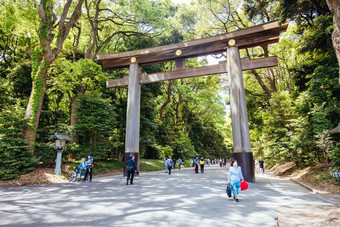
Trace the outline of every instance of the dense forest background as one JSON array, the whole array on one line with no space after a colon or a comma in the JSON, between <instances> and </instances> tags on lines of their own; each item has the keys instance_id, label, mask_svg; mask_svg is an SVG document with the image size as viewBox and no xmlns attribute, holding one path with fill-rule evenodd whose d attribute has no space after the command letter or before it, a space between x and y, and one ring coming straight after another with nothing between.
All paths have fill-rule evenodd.
<instances>
[{"instance_id":1,"label":"dense forest background","mask_svg":"<svg viewBox=\"0 0 340 227\"><path fill-rule=\"evenodd\" d=\"M279 43L240 51L241 57L253 59L259 57L276 55L279 59L279 67L244 72L244 79L252 147L255 157L263 157L268 164L293 160L299 166L324 162L340 166L339 134L329 134L329 130L335 128L340 121L340 104L339 67L335 51L332 45L333 19L325 0L302 0L298 1L274 0L245 0L241 3L235 0L199 0L184 4L175 4L170 0L15 0L0 0L0 138L0 180L8 180L30 171L38 165L54 166L56 153L49 139L56 132L68 133L73 139L63 154L65 160L79 159L88 155L94 156L95 160L122 159L124 152L126 106L127 102L127 87L108 89L104 86L106 80L128 75L128 69L105 71L95 57L97 53L112 53L159 46L212 36L245 28L278 19L282 22L289 18L290 22L287 32L283 33ZM197 155L209 158L232 157L233 148L230 116L226 108L229 102L227 74L142 85L140 144L140 157L158 159L171 155L175 158L189 159ZM174 62L142 67L142 71L147 73L174 70ZM206 57L186 60L186 68L208 64ZM222 55L213 57L224 60Z\"/></svg>"}]
</instances>

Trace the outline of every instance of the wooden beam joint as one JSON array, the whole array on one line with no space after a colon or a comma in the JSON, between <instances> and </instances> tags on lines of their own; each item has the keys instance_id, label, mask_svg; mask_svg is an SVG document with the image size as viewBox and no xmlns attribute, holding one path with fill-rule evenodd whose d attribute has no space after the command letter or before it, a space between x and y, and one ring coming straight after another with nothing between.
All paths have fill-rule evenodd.
<instances>
[{"instance_id":1,"label":"wooden beam joint","mask_svg":"<svg viewBox=\"0 0 340 227\"><path fill-rule=\"evenodd\" d=\"M139 78L139 84L146 84L170 80L181 79L202 76L213 75L218 74L227 73L227 68L226 64L218 64L216 65L207 66L185 69L187 68L182 67L173 71L164 72L149 74L141 74ZM241 61L242 69L243 71L255 69L264 68L274 67L278 65L278 61L276 56L272 57L269 57L251 60L247 59L242 59ZM128 85L129 80L128 76L124 76L123 78L110 80L106 81L106 87L109 88L120 87Z\"/></svg>"}]
</instances>

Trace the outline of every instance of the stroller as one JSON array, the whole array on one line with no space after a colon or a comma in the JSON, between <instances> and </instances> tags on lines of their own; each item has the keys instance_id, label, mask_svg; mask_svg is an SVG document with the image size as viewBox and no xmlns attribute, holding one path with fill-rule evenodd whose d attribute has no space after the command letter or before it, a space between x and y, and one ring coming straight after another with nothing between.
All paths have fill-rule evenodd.
<instances>
[{"instance_id":1,"label":"stroller","mask_svg":"<svg viewBox=\"0 0 340 227\"><path fill-rule=\"evenodd\" d=\"M69 182L74 181L80 181L80 171L79 167L76 167L74 170L74 171L71 177L70 176Z\"/></svg>"}]
</instances>

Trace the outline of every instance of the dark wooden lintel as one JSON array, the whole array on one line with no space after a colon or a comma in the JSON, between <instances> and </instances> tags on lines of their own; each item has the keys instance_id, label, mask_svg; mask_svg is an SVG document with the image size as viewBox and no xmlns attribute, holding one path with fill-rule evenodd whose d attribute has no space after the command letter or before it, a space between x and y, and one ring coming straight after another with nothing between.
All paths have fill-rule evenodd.
<instances>
[{"instance_id":1,"label":"dark wooden lintel","mask_svg":"<svg viewBox=\"0 0 340 227\"><path fill-rule=\"evenodd\" d=\"M174 60L178 58L188 58L220 53L225 52L228 47L228 41L233 38L236 42L235 46L236 46L240 49L264 45L278 42L281 32L284 32L288 28L288 23L283 24L280 26L277 21L273 21L267 23L244 29L207 38L163 46L139 50L118 53L98 54L97 59L103 62L103 68L110 69L124 68L130 65L132 56L136 58L136 63L142 66L145 65L160 63ZM176 51L181 50L181 55L176 55Z\"/></svg>"},{"instance_id":2,"label":"dark wooden lintel","mask_svg":"<svg viewBox=\"0 0 340 227\"><path fill-rule=\"evenodd\" d=\"M141 74L139 84L146 84L170 80L181 79L202 76L213 75L218 74L227 73L227 68L226 63L222 63L224 64L219 64L215 65L184 69L179 69L172 71L164 72L149 74ZM262 68L274 67L278 65L278 61L276 56L270 57L250 60L248 59L242 59L241 63L243 71ZM106 87L109 88L120 87L128 85L129 80L128 75L120 79L107 80Z\"/></svg>"}]
</instances>

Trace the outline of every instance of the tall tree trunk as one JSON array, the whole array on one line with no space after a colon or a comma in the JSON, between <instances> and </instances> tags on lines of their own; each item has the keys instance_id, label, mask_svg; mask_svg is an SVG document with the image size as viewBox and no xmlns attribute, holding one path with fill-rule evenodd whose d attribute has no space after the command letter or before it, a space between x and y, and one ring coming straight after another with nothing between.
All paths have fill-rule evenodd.
<instances>
[{"instance_id":1,"label":"tall tree trunk","mask_svg":"<svg viewBox=\"0 0 340 227\"><path fill-rule=\"evenodd\" d=\"M74 36L73 49L73 62L76 62L77 60L77 55L79 43L81 34L81 25L77 26L75 26L78 30L78 34Z\"/></svg>"},{"instance_id":2,"label":"tall tree trunk","mask_svg":"<svg viewBox=\"0 0 340 227\"><path fill-rule=\"evenodd\" d=\"M187 129L187 115L186 117L187 113L187 109L185 108L184 107L183 114L183 118L182 116L183 122L183 131L184 133ZM187 105L187 102L184 103Z\"/></svg>"},{"instance_id":3,"label":"tall tree trunk","mask_svg":"<svg viewBox=\"0 0 340 227\"><path fill-rule=\"evenodd\" d=\"M270 92L272 93L276 92L276 84L274 72L272 68L269 68L267 69L268 73L268 77L270 84ZM262 48L264 51L264 55L265 57L269 57L268 44L264 46L262 46Z\"/></svg>"},{"instance_id":4,"label":"tall tree trunk","mask_svg":"<svg viewBox=\"0 0 340 227\"><path fill-rule=\"evenodd\" d=\"M162 120L163 116L163 111L165 107L166 107L169 102L170 104L171 98L171 91L172 81L168 81L167 97L167 101L166 99L165 103L163 103L160 109L159 121L160 120Z\"/></svg>"},{"instance_id":5,"label":"tall tree trunk","mask_svg":"<svg viewBox=\"0 0 340 227\"><path fill-rule=\"evenodd\" d=\"M33 81L32 84L32 89L28 105L27 106L25 116L26 119L30 119L30 123L28 127L24 129L24 139L28 142L31 149L34 150L34 148L37 132L40 116L42 109L43 102L46 90L46 77L48 66L49 64L44 60L41 61L37 71L33 71L32 74Z\"/></svg>"},{"instance_id":6,"label":"tall tree trunk","mask_svg":"<svg viewBox=\"0 0 340 227\"><path fill-rule=\"evenodd\" d=\"M90 14L90 7L87 0L85 0L85 6L89 23L90 23L92 28L91 33L91 37L90 44L86 49L84 57L84 59L90 59L91 55L91 53L97 42L98 29L98 25L99 7L101 0L97 0L96 5L96 9L94 18L92 21ZM77 106L79 103L79 97L80 95L85 93L85 86L81 85L79 85L73 98L70 97L70 123L72 130L78 123L78 119L76 114L77 112ZM77 35L77 40L74 44L74 56L75 54L75 50L77 50L79 42L79 38L81 33L81 31L79 27L78 37ZM74 131L73 131L72 135L72 139L77 143L75 144L79 144L79 135L78 137ZM94 61L94 58L90 60ZM75 58L74 61L75 63Z\"/></svg>"},{"instance_id":7,"label":"tall tree trunk","mask_svg":"<svg viewBox=\"0 0 340 227\"><path fill-rule=\"evenodd\" d=\"M78 85L76 94L75 95L72 99L72 97L70 97L70 123L72 130L78 123L78 119L76 115L77 111L77 106L79 102L79 96L80 94L84 94L86 89L85 90L85 86L81 85ZM72 139L77 143L75 144L79 144L79 137L74 133L73 132Z\"/></svg>"},{"instance_id":8,"label":"tall tree trunk","mask_svg":"<svg viewBox=\"0 0 340 227\"><path fill-rule=\"evenodd\" d=\"M95 13L93 20L91 19L90 12L90 8L88 4L87 0L85 0L85 5L87 12L87 16L91 26L91 37L90 44L87 48L85 52L85 59L90 59L91 57L91 53L97 42L98 28L98 19L100 10L99 7L101 0L97 0L96 4L96 8ZM93 60L94 62L94 59Z\"/></svg>"},{"instance_id":9,"label":"tall tree trunk","mask_svg":"<svg viewBox=\"0 0 340 227\"><path fill-rule=\"evenodd\" d=\"M64 41L68 35L70 30L78 20L81 15L81 7L84 0L79 0L70 18L68 16L68 12L73 0L67 0L63 8L62 14L58 17L54 14L53 7L54 2L51 0L41 0L39 5L40 25L38 32L38 35L40 39L40 44L35 51L32 51L32 61L33 65L32 70L32 89L28 105L27 106L25 116L29 121L29 126L24 129L24 139L28 142L31 149L34 152L35 143L41 111L46 90L46 76L50 65L56 58L62 49ZM54 36L56 20L59 19L58 24L58 35L55 41L55 34ZM51 44L55 42L55 47L52 51Z\"/></svg>"},{"instance_id":10,"label":"tall tree trunk","mask_svg":"<svg viewBox=\"0 0 340 227\"><path fill-rule=\"evenodd\" d=\"M74 98L73 97L70 103L70 123L71 127L76 125L78 122L78 120L76 116L76 111L77 105L79 101L79 99L76 95Z\"/></svg>"},{"instance_id":11,"label":"tall tree trunk","mask_svg":"<svg viewBox=\"0 0 340 227\"><path fill-rule=\"evenodd\" d=\"M79 138L76 134L74 128L75 125L78 124L78 120L76 115L76 111L77 105L79 101L79 97L77 93L74 98L70 93L69 95L69 109L70 117L71 133L71 137L76 144L79 144ZM77 60L77 55L78 49L81 33L81 25L77 26L75 26L78 30L78 34L74 36L73 49L73 62L74 64ZM78 91L80 84L77 88Z\"/></svg>"},{"instance_id":12,"label":"tall tree trunk","mask_svg":"<svg viewBox=\"0 0 340 227\"><path fill-rule=\"evenodd\" d=\"M271 97L271 93L270 89L266 86L261 77L254 68L253 70L252 68L251 72L253 73L259 84L267 95L270 97ZM251 59L250 54L247 48L246 51L246 52L249 59Z\"/></svg>"},{"instance_id":13,"label":"tall tree trunk","mask_svg":"<svg viewBox=\"0 0 340 227\"><path fill-rule=\"evenodd\" d=\"M268 88L263 81L261 77L254 68L253 70L252 68L251 72L253 73L259 84L268 96L271 97L271 92Z\"/></svg>"},{"instance_id":14,"label":"tall tree trunk","mask_svg":"<svg viewBox=\"0 0 340 227\"><path fill-rule=\"evenodd\" d=\"M175 122L176 127L179 123L179 110L180 104L181 104L183 100L182 97L182 95L183 94L179 93L178 101L174 100L175 108L175 113L176 111L175 117L176 115Z\"/></svg>"},{"instance_id":15,"label":"tall tree trunk","mask_svg":"<svg viewBox=\"0 0 340 227\"><path fill-rule=\"evenodd\" d=\"M334 32L333 30L332 38L333 46L336 52L337 59L340 66L340 0L326 0L330 11L332 12L333 16ZM339 85L340 83L340 67L339 69Z\"/></svg>"}]
</instances>

